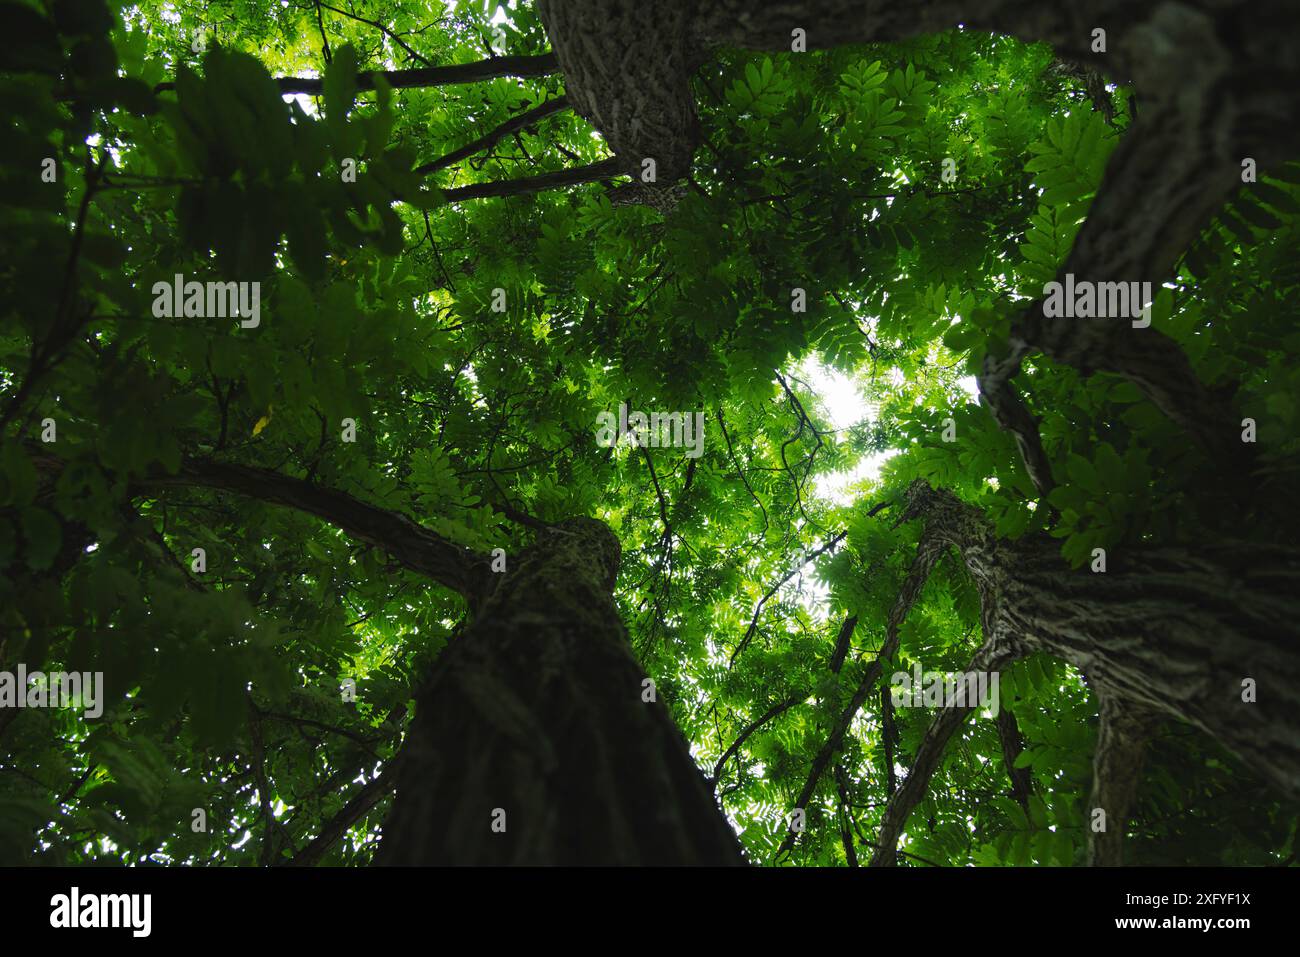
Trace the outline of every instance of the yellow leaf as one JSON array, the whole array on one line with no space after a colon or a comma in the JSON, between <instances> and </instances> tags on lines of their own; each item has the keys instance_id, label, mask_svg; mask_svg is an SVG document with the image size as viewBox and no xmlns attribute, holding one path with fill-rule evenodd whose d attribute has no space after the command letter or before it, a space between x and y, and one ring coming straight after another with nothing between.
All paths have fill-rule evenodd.
<instances>
[{"instance_id":1,"label":"yellow leaf","mask_svg":"<svg viewBox=\"0 0 1300 957\"><path fill-rule=\"evenodd\" d=\"M252 434L255 437L268 425L272 418L273 406L268 405L267 413L256 422L253 429Z\"/></svg>"}]
</instances>

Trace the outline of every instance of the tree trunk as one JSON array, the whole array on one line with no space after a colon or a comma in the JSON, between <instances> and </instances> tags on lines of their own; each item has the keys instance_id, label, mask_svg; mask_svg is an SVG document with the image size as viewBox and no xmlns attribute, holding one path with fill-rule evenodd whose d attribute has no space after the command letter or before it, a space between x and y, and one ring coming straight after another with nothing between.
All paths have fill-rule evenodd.
<instances>
[{"instance_id":1,"label":"tree trunk","mask_svg":"<svg viewBox=\"0 0 1300 957\"><path fill-rule=\"evenodd\" d=\"M742 864L739 843L708 789L665 705L649 699L648 682L632 652L611 595L621 553L617 539L603 523L582 517L551 527L511 562L470 627L443 652L417 702L417 712L404 747L394 803L375 862L381 864Z\"/></svg>"},{"instance_id":2,"label":"tree trunk","mask_svg":"<svg viewBox=\"0 0 1300 957\"><path fill-rule=\"evenodd\" d=\"M909 489L909 516L926 516L928 529L958 547L983 596L985 615L997 640L1028 649L1042 649L1075 665L1102 699L1136 712L1173 716L1204 730L1287 795L1300 795L1300 551L1290 547L1250 542L1228 542L1182 547L1117 546L1109 551L1105 572L1069 568L1059 555L1059 543L1045 536L1028 535L1012 542L996 538L978 510L919 481Z\"/></svg>"}]
</instances>

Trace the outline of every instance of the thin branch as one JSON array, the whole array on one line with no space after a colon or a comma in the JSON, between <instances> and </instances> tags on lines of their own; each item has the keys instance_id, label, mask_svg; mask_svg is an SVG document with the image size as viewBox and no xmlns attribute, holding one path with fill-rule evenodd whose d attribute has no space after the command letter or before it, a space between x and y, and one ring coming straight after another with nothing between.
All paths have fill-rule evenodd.
<instances>
[{"instance_id":1,"label":"thin branch","mask_svg":"<svg viewBox=\"0 0 1300 957\"><path fill-rule=\"evenodd\" d=\"M900 640L899 629L907 614L918 599L932 569L948 545L927 528L921 538L911 567L888 618L885 641L876 657L865 670L856 692L840 716L827 740L814 759L804 786L795 804L795 808L807 808L820 779L837 751L854 718L871 692L883 671L884 663L895 656ZM777 852L778 857L789 851L797 840L800 832L790 829Z\"/></svg>"},{"instance_id":2,"label":"thin branch","mask_svg":"<svg viewBox=\"0 0 1300 957\"><path fill-rule=\"evenodd\" d=\"M842 845L845 851L848 866L853 867L859 866L853 839L853 834L850 821L851 807L845 772L842 764L837 764L835 774L840 804L839 812L842 818L840 829Z\"/></svg>"},{"instance_id":3,"label":"thin branch","mask_svg":"<svg viewBox=\"0 0 1300 957\"><path fill-rule=\"evenodd\" d=\"M715 763L711 777L715 788L723 768L728 760L737 753L747 739L756 731L766 724L808 697L806 693L796 692L777 704L772 706L760 717L748 725Z\"/></svg>"},{"instance_id":4,"label":"thin branch","mask_svg":"<svg viewBox=\"0 0 1300 957\"><path fill-rule=\"evenodd\" d=\"M890 800L882 817L877 849L868 866L895 866L898 839L910 813L926 794L931 779L942 759L949 740L970 714L980 708L980 702L970 702L973 690L967 677L962 677L966 704L945 703L933 718L920 743L912 767L902 785ZM994 638L989 639L971 661L964 674L996 671L1015 658L1017 654Z\"/></svg>"},{"instance_id":5,"label":"thin branch","mask_svg":"<svg viewBox=\"0 0 1300 957\"><path fill-rule=\"evenodd\" d=\"M76 333L82 322L75 317L77 273L90 205L101 181L110 157L105 151L97 165L87 164L85 187L75 221L69 253L64 268L64 279L48 336L40 343L33 341L27 371L19 387L9 400L0 416L0 430L8 425L36 386L57 362L58 355Z\"/></svg>"},{"instance_id":6,"label":"thin branch","mask_svg":"<svg viewBox=\"0 0 1300 957\"><path fill-rule=\"evenodd\" d=\"M449 203L477 199L521 195L561 188L582 183L591 182L625 174L620 160L613 157L592 164L575 168L570 168L529 177L475 184L444 190L443 194Z\"/></svg>"},{"instance_id":7,"label":"thin branch","mask_svg":"<svg viewBox=\"0 0 1300 957\"><path fill-rule=\"evenodd\" d=\"M502 138L526 127L548 116L569 108L570 104L567 96L562 95L509 119L484 135L460 148L416 168L413 172L418 175L427 175L449 167L492 146Z\"/></svg>"},{"instance_id":8,"label":"thin branch","mask_svg":"<svg viewBox=\"0 0 1300 957\"><path fill-rule=\"evenodd\" d=\"M319 32L323 43L322 54L326 64L332 64L332 55L323 22L321 8L323 5L319 0L315 0L314 4Z\"/></svg>"},{"instance_id":9,"label":"thin branch","mask_svg":"<svg viewBox=\"0 0 1300 957\"><path fill-rule=\"evenodd\" d=\"M725 439L730 457L743 484L753 500L758 506L763 516L764 524L764 532L768 531L769 523L767 512L761 501L755 493L739 463L730 437L727 429L721 408L716 411L716 416Z\"/></svg>"},{"instance_id":10,"label":"thin branch","mask_svg":"<svg viewBox=\"0 0 1300 957\"><path fill-rule=\"evenodd\" d=\"M478 82L503 77L518 77L525 78L551 75L559 70L555 54L549 52L541 55L496 57L464 64L386 71L370 71L357 73L356 88L360 91L374 90L377 78L382 78L394 89L427 88ZM296 94L319 95L324 92L323 77L282 77L275 80L282 94ZM154 87L155 93L175 89L174 82L163 82Z\"/></svg>"},{"instance_id":11,"label":"thin branch","mask_svg":"<svg viewBox=\"0 0 1300 957\"><path fill-rule=\"evenodd\" d=\"M397 776L395 772L401 758L394 758L384 768L379 777L369 782L337 813L328 821L323 824L320 833L305 847L296 853L290 861L284 862L286 866L313 866L319 863L329 849L359 820L371 810L394 788Z\"/></svg>"},{"instance_id":12,"label":"thin branch","mask_svg":"<svg viewBox=\"0 0 1300 957\"><path fill-rule=\"evenodd\" d=\"M365 24L375 27L401 47L409 56L426 66L431 66L428 60L413 49L395 33L378 21L368 19L355 14L332 6L322 0L316 0L317 8L323 7L333 12Z\"/></svg>"},{"instance_id":13,"label":"thin branch","mask_svg":"<svg viewBox=\"0 0 1300 957\"><path fill-rule=\"evenodd\" d=\"M744 635L729 659L729 668L733 666L737 658L747 647L756 631L759 618L765 605L782 587L808 564L835 547L848 535L847 530L838 534L818 548L804 556L801 560L763 595L756 605L749 625Z\"/></svg>"}]
</instances>

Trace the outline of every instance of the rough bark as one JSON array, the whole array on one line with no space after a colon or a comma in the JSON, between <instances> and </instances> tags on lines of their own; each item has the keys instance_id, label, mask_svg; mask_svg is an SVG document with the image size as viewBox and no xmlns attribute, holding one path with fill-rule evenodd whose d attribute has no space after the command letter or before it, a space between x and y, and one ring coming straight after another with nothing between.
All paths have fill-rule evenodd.
<instances>
[{"instance_id":1,"label":"rough bark","mask_svg":"<svg viewBox=\"0 0 1300 957\"><path fill-rule=\"evenodd\" d=\"M656 160L656 182L669 186L686 177L699 133L690 79L705 54L693 33L696 28L695 3L678 1L649 3L639 0L538 0L538 11L565 76L566 92L576 112L598 128L627 173L640 177L644 158Z\"/></svg>"},{"instance_id":2,"label":"rough bark","mask_svg":"<svg viewBox=\"0 0 1300 957\"><path fill-rule=\"evenodd\" d=\"M1178 718L1206 732L1288 796L1300 795L1300 549L1258 542L1227 541L1180 547L1122 546L1109 550L1106 572L1069 568L1059 555L1059 543L1045 536L1028 535L1014 541L998 539L977 509L919 480L909 488L907 517L925 517L927 532L958 548L982 595L987 634L1001 642L1022 643L1027 650L1041 649L1076 666L1109 707ZM1242 684L1253 681L1255 701L1249 703Z\"/></svg>"},{"instance_id":3,"label":"rough bark","mask_svg":"<svg viewBox=\"0 0 1300 957\"><path fill-rule=\"evenodd\" d=\"M1104 696L1099 703L1100 725L1094 760L1094 780L1088 814L1088 863L1092 866L1117 866L1123 864L1123 851L1130 811L1141 782L1148 744L1154 729L1159 722L1157 716L1144 710L1128 706ZM1104 826L1093 816L1104 811Z\"/></svg>"},{"instance_id":4,"label":"rough bark","mask_svg":"<svg viewBox=\"0 0 1300 957\"><path fill-rule=\"evenodd\" d=\"M377 858L379 864L743 864L737 839L716 805L665 705L642 700L644 675L632 652L611 595L619 560L619 543L605 525L590 519L574 519L541 534L535 544L515 558L470 628L443 653L418 700L417 713L404 748L394 803ZM492 830L497 809L504 812L505 832Z\"/></svg>"},{"instance_id":5,"label":"rough bark","mask_svg":"<svg viewBox=\"0 0 1300 957\"><path fill-rule=\"evenodd\" d=\"M1023 739L1013 712L1004 708L999 711L996 721L1005 766L1011 786L1010 796L1028 811L1028 800L1033 791L1032 782L1032 773L1028 767L1016 767L1015 763L1023 749Z\"/></svg>"},{"instance_id":6,"label":"rough bark","mask_svg":"<svg viewBox=\"0 0 1300 957\"><path fill-rule=\"evenodd\" d=\"M344 493L270 470L206 460L186 460L177 475L156 474L137 481L134 495L174 487L201 487L228 491L313 514L357 539L384 549L399 563L464 595L472 613L471 625L441 654L418 698L418 710L398 760L345 811L362 813L381 798L397 773L397 791L379 854L379 863L654 864L744 864L739 842L712 795L667 707L657 700L647 701L646 677L632 651L612 597L621 551L617 537L600 521L580 517L540 529L535 544L508 559L509 571L495 575L487 557L447 541L401 514L365 503ZM32 455L44 487L50 487L66 465L61 458L43 452ZM505 833L491 830L496 807L506 811ZM303 859L324 851L327 840Z\"/></svg>"}]
</instances>

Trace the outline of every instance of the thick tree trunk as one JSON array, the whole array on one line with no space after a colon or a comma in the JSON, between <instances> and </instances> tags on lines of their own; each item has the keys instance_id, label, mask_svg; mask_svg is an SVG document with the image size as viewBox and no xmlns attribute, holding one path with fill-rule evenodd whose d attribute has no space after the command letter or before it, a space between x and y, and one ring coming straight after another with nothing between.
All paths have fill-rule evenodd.
<instances>
[{"instance_id":1,"label":"thick tree trunk","mask_svg":"<svg viewBox=\"0 0 1300 957\"><path fill-rule=\"evenodd\" d=\"M616 537L599 521L578 518L544 531L534 546L514 558L470 627L442 655L422 693L403 753L395 799L376 860L377 864L742 864L737 838L710 793L665 705L649 698L645 675L632 653L611 595L621 553Z\"/></svg>"},{"instance_id":2,"label":"thick tree trunk","mask_svg":"<svg viewBox=\"0 0 1300 957\"><path fill-rule=\"evenodd\" d=\"M1008 541L996 538L978 511L946 492L917 481L909 490L909 515L926 517L928 530L958 547L982 594L991 636L1008 645L1048 651L1078 667L1101 698L1116 708L1179 718L1205 731L1287 795L1300 795L1300 550L1262 543L1222 542L1195 547L1122 546L1109 551L1105 572L1069 568L1059 555L1059 543L1042 535Z\"/></svg>"},{"instance_id":3,"label":"thick tree trunk","mask_svg":"<svg viewBox=\"0 0 1300 957\"><path fill-rule=\"evenodd\" d=\"M537 7L565 76L566 92L576 111L599 129L626 172L640 178L645 158L655 160L655 182L668 186L686 177L699 133L690 79L705 53L692 35L695 25L694 4L676 1L647 3L642 0L539 0Z\"/></svg>"}]
</instances>

